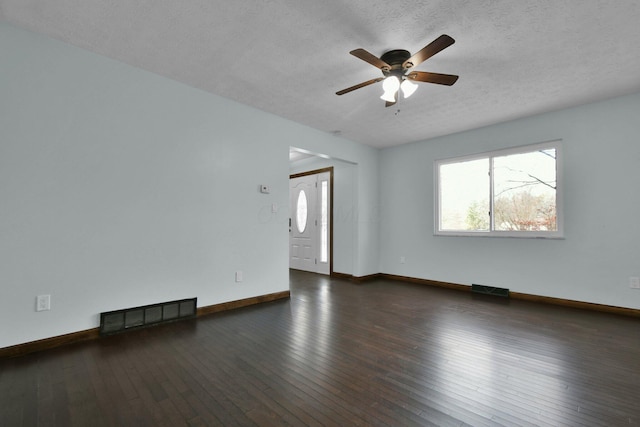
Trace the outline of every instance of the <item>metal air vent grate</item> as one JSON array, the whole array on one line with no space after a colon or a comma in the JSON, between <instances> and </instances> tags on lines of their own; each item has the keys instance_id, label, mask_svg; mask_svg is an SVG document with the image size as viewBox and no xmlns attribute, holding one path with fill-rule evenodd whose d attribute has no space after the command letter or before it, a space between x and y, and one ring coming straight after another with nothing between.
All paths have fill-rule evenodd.
<instances>
[{"instance_id":1,"label":"metal air vent grate","mask_svg":"<svg viewBox=\"0 0 640 427\"><path fill-rule=\"evenodd\" d=\"M108 335L118 333L128 330L140 328L169 322L177 320L196 317L197 298L192 298L161 303L101 313L100 318L100 335Z\"/></svg>"},{"instance_id":2,"label":"metal air vent grate","mask_svg":"<svg viewBox=\"0 0 640 427\"><path fill-rule=\"evenodd\" d=\"M510 294L509 289L488 286L475 284L472 284L472 292L475 293L480 294L497 296L509 298Z\"/></svg>"}]
</instances>

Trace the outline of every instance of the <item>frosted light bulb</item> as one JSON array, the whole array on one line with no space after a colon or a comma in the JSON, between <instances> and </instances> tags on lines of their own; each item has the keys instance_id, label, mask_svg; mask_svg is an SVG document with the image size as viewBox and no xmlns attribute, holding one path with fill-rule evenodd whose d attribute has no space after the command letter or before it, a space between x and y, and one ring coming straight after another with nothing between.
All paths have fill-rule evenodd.
<instances>
[{"instance_id":1,"label":"frosted light bulb","mask_svg":"<svg viewBox=\"0 0 640 427\"><path fill-rule=\"evenodd\" d=\"M380 98L388 102L395 102L395 96L400 86L400 80L395 76L390 76L385 78L383 82L383 87L384 93Z\"/></svg>"},{"instance_id":2,"label":"frosted light bulb","mask_svg":"<svg viewBox=\"0 0 640 427\"><path fill-rule=\"evenodd\" d=\"M415 92L418 87L418 85L414 83L407 79L406 79L402 82L401 87L401 89L403 93L405 98L409 97Z\"/></svg>"}]
</instances>

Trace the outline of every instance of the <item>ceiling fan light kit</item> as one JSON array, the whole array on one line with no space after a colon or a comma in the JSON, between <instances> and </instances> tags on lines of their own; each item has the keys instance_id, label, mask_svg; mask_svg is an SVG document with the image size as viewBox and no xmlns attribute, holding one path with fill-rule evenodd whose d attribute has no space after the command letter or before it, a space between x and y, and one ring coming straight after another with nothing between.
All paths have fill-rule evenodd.
<instances>
[{"instance_id":1,"label":"ceiling fan light kit","mask_svg":"<svg viewBox=\"0 0 640 427\"><path fill-rule=\"evenodd\" d=\"M387 107L395 104L398 99L398 91L401 90L405 98L411 96L418 87L413 81L432 83L450 86L457 82L458 76L454 75L416 71L409 70L418 65L454 43L454 39L447 35L442 35L413 55L408 51L400 49L388 51L379 58L365 50L361 48L353 50L349 53L380 69L384 77L373 79L367 81L336 92L337 95L342 95L363 87L382 81L384 93L380 98L385 101Z\"/></svg>"}]
</instances>

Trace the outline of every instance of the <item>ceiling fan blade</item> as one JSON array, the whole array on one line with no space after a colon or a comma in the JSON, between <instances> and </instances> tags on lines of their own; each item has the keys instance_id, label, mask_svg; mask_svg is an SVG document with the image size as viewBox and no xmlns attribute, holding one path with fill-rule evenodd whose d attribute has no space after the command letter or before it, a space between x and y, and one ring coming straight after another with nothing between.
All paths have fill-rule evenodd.
<instances>
[{"instance_id":1,"label":"ceiling fan blade","mask_svg":"<svg viewBox=\"0 0 640 427\"><path fill-rule=\"evenodd\" d=\"M435 73L415 71L409 73L406 77L410 80L451 86L457 81L459 76L446 74Z\"/></svg>"},{"instance_id":2,"label":"ceiling fan blade","mask_svg":"<svg viewBox=\"0 0 640 427\"><path fill-rule=\"evenodd\" d=\"M374 66L379 69L387 71L391 69L391 66L384 61L374 55L363 49L359 48L351 51L350 54Z\"/></svg>"},{"instance_id":3,"label":"ceiling fan blade","mask_svg":"<svg viewBox=\"0 0 640 427\"><path fill-rule=\"evenodd\" d=\"M449 36L445 34L443 34L432 42L426 46L421 50L412 56L403 63L403 68L406 69L416 66L433 56L444 49L455 43L455 40Z\"/></svg>"},{"instance_id":4,"label":"ceiling fan blade","mask_svg":"<svg viewBox=\"0 0 640 427\"><path fill-rule=\"evenodd\" d=\"M336 95L342 95L350 92L363 87L376 83L384 79L384 77L379 77L381 78L372 79L368 81L364 82L358 84L342 90L336 92Z\"/></svg>"}]
</instances>

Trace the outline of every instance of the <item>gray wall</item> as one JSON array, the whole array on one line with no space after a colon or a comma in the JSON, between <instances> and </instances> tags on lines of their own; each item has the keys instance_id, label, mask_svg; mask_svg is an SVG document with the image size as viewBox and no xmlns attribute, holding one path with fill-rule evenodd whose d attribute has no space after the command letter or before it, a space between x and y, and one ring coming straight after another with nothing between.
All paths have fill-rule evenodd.
<instances>
[{"instance_id":1,"label":"gray wall","mask_svg":"<svg viewBox=\"0 0 640 427\"><path fill-rule=\"evenodd\" d=\"M288 152L291 144L358 163L358 175L377 176L377 150L320 132L53 40L0 23L0 321L0 348L99 326L99 312L195 296L201 306L288 290ZM360 179L354 206L365 214L347 226L355 237L350 274L363 275L377 272L378 224L365 215L377 205L378 188ZM52 310L35 313L35 296L51 294ZM258 191L258 184L270 184L272 193L265 195ZM236 269L245 272L242 284L233 282ZM280 206L279 213L270 213L273 202Z\"/></svg>"},{"instance_id":2,"label":"gray wall","mask_svg":"<svg viewBox=\"0 0 640 427\"><path fill-rule=\"evenodd\" d=\"M382 272L469 285L475 283L508 288L518 292L640 309L640 290L629 289L629 276L640 276L640 119L640 93L610 100L519 120L381 151L380 172L382 209L380 262ZM561 240L434 236L434 177L433 164L434 160L562 138L564 146L564 170L565 239ZM406 264L399 264L400 256L406 257Z\"/></svg>"}]
</instances>

